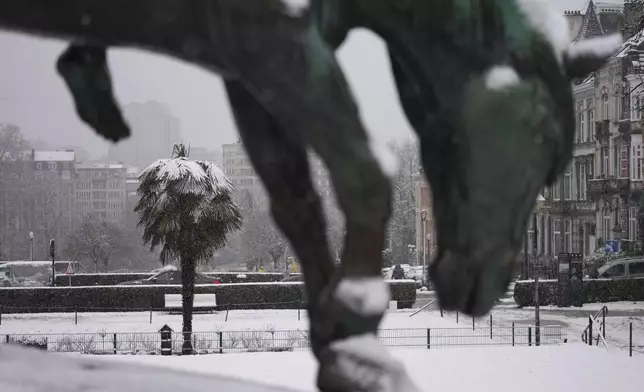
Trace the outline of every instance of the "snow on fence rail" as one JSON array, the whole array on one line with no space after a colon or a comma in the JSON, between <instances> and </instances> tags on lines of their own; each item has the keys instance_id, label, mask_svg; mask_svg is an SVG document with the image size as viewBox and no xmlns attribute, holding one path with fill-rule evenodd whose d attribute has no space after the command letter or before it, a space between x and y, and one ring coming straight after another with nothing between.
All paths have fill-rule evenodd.
<instances>
[{"instance_id":1,"label":"snow on fence rail","mask_svg":"<svg viewBox=\"0 0 644 392\"><path fill-rule=\"evenodd\" d=\"M490 335L490 328L435 328L383 329L379 330L379 337L385 346L391 348L418 348L429 349L454 347L519 346L532 346L535 326L499 327L494 326ZM19 344L53 352L92 354L96 355L115 354L142 354L157 355L161 354L161 333L114 333L100 332L102 333L58 334L14 334L0 335L0 344ZM196 332L192 333L193 347L196 353L203 354L241 352L260 352L301 351L310 349L308 330L262 330L260 331L228 331ZM568 332L560 326L541 326L541 345L556 345L566 342ZM183 336L181 332L172 332L172 353L181 353Z\"/></svg>"}]
</instances>

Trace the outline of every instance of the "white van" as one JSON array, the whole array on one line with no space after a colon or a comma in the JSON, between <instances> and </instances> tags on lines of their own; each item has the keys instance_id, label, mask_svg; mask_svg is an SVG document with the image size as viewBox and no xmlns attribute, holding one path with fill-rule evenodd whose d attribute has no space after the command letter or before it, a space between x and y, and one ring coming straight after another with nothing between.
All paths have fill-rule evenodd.
<instances>
[{"instance_id":1,"label":"white van","mask_svg":"<svg viewBox=\"0 0 644 392\"><path fill-rule=\"evenodd\" d=\"M644 258L640 257L635 257L631 258L624 258L612 260L603 266L598 268L598 278L603 279L616 279L633 278L644 277Z\"/></svg>"}]
</instances>

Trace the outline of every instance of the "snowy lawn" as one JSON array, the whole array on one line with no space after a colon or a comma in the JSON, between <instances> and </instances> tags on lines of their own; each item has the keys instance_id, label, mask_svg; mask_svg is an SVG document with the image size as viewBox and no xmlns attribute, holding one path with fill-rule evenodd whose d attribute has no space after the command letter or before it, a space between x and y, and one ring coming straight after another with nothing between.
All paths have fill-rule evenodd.
<instances>
[{"instance_id":1,"label":"snowy lawn","mask_svg":"<svg viewBox=\"0 0 644 392\"><path fill-rule=\"evenodd\" d=\"M150 324L150 312L138 312L134 313L79 313L77 326L74 313L24 314L3 314L0 334L59 333L106 332L110 333L125 332L157 332L165 323L178 332L182 328L182 315L177 313L153 312ZM225 311L213 313L198 313L194 315L193 327L194 331L234 331L257 330L308 330L308 320L306 311L302 310L298 319L298 310L237 310L229 312L227 322ZM457 326L452 320L440 317L439 311L424 311L412 317L413 310L400 310L387 312L381 327L385 329L410 328L452 328Z\"/></svg>"},{"instance_id":2,"label":"snowy lawn","mask_svg":"<svg viewBox=\"0 0 644 392\"><path fill-rule=\"evenodd\" d=\"M392 350L394 356L404 362L412 377L423 391L462 391L529 392L564 391L604 392L614 390L622 392L641 391L641 379L638 375L644 367L644 355L637 355L631 358L618 351L612 351L580 344L566 344L555 347L530 347L435 350ZM294 388L306 391L315 391L314 382L317 368L311 353L269 353L235 354L178 357L144 356L112 356L96 357L102 360L131 362L209 374L226 375L273 385Z\"/></svg>"},{"instance_id":3,"label":"snowy lawn","mask_svg":"<svg viewBox=\"0 0 644 392\"><path fill-rule=\"evenodd\" d=\"M155 332L166 323L176 331L181 330L182 318L180 314L171 314L164 312L153 312L151 324L149 311L135 313L79 313L77 326L74 313L28 314L3 314L0 329L0 334L105 332L109 333L128 332ZM297 310L236 310L229 312L227 322L225 311L214 313L198 313L194 315L194 331L233 331L308 330L308 320L305 310L300 311L300 321ZM635 350L644 352L644 302L618 302L606 304L609 310L606 321L607 339L609 343L619 348L628 348L629 323L633 322L633 337ZM459 324L456 323L456 314L445 312L442 319L435 304L413 317L409 317L415 310L388 311L382 325L382 329L423 328L443 328L468 327L472 325L472 319L459 314ZM581 334L588 324L588 316L601 308L604 304L587 304L582 308L558 308L551 306L541 307L541 326L561 325L566 328L569 342L580 342ZM514 306L502 304L492 310L493 326L498 327L508 327L514 322L516 326L534 325L534 308L519 309ZM489 327L489 315L475 321L477 329Z\"/></svg>"}]
</instances>

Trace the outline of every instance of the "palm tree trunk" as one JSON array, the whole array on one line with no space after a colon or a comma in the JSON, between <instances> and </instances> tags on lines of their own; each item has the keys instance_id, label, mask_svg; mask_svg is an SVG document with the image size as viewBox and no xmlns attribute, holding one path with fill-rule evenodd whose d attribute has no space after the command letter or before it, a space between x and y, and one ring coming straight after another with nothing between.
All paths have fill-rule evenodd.
<instances>
[{"instance_id":1,"label":"palm tree trunk","mask_svg":"<svg viewBox=\"0 0 644 392\"><path fill-rule=\"evenodd\" d=\"M183 334L184 341L182 348L182 355L189 355L193 353L191 334L192 330L192 319L194 295L194 291L196 267L194 260L188 259L182 259L181 264L182 294Z\"/></svg>"}]
</instances>

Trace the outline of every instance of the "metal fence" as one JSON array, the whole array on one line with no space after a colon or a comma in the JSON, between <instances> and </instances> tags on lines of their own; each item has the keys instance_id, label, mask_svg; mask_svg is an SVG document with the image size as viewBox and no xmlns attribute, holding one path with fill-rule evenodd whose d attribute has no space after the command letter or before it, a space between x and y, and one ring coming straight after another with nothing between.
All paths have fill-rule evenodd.
<instances>
[{"instance_id":1,"label":"metal fence","mask_svg":"<svg viewBox=\"0 0 644 392\"><path fill-rule=\"evenodd\" d=\"M391 348L417 348L430 349L456 347L491 346L530 346L534 344L534 326L501 327L494 326L490 328L449 328L381 329L378 334L384 346ZM161 354L161 333L89 333L67 334L15 334L1 335L0 344L19 344L38 348L54 352L92 354ZM192 333L193 348L196 353L203 354L245 352L264 352L301 351L310 349L308 330L264 330L262 331L231 331L197 332ZM541 326L541 345L557 345L567 341L567 331L560 326ZM177 354L181 352L183 337L182 332L172 332L170 346L173 353Z\"/></svg>"}]
</instances>

